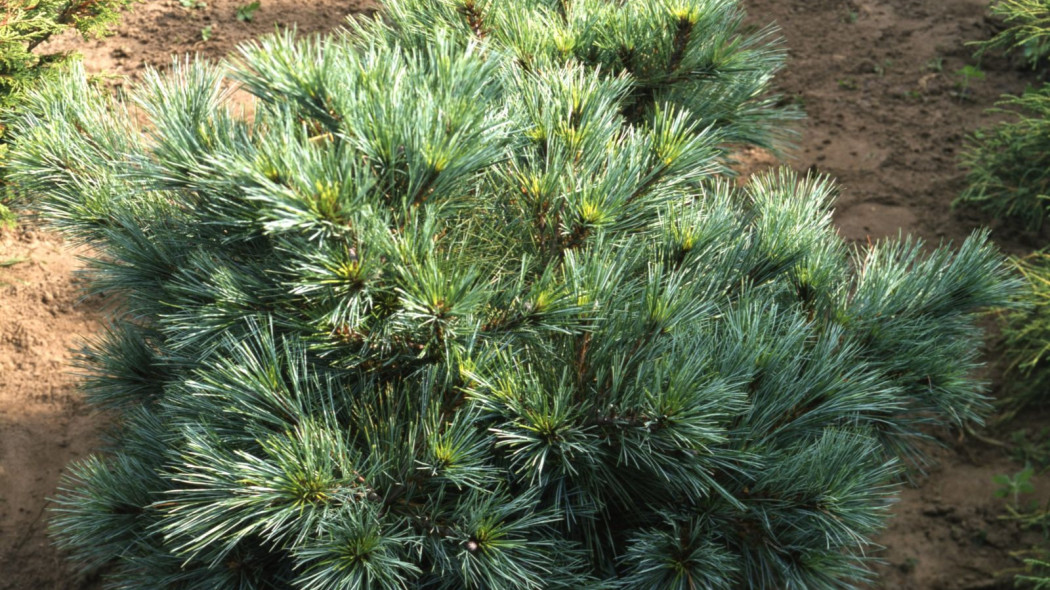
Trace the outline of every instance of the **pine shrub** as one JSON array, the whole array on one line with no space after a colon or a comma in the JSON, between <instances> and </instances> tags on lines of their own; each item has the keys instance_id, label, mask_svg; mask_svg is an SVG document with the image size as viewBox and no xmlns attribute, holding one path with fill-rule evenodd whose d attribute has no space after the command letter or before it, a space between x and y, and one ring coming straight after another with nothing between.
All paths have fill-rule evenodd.
<instances>
[{"instance_id":1,"label":"pine shrub","mask_svg":"<svg viewBox=\"0 0 1050 590\"><path fill-rule=\"evenodd\" d=\"M1001 20L1006 28L990 40L981 44L979 54L989 49L994 49L1020 52L1022 58L1034 69L1045 63L1050 54L1050 0L998 0L991 4L990 11L992 16Z\"/></svg>"},{"instance_id":2,"label":"pine shrub","mask_svg":"<svg viewBox=\"0 0 1050 590\"><path fill-rule=\"evenodd\" d=\"M12 222L14 217L5 204L9 204L12 197L4 184L2 170L9 140L2 118L17 107L20 98L26 90L39 80L56 72L56 68L68 59L69 55L61 53L39 53L36 48L56 34L71 28L85 36L99 36L105 34L109 26L118 19L119 10L128 4L131 0L0 0L0 228Z\"/></svg>"},{"instance_id":3,"label":"pine shrub","mask_svg":"<svg viewBox=\"0 0 1050 590\"><path fill-rule=\"evenodd\" d=\"M976 131L962 157L962 165L968 169L968 186L957 202L976 204L998 218L1013 218L1024 222L1031 228L1040 228L1046 215L1050 191L1050 84L1041 88L1030 89L1020 96L1006 96L992 112L1009 114L1009 119L994 126ZM991 15L1002 19L1006 28L988 41L979 44L978 57L990 49L1019 54L1035 69L1050 56L1050 0L999 0L991 5Z\"/></svg>"},{"instance_id":4,"label":"pine shrub","mask_svg":"<svg viewBox=\"0 0 1050 590\"><path fill-rule=\"evenodd\" d=\"M994 111L1010 117L997 125L976 131L962 157L962 164L968 169L968 186L958 201L977 204L998 218L1010 218L1023 222L1031 229L1041 228L1048 210L1050 189L1050 84L1038 89L1029 88L1020 96L1005 96ZM999 406L1004 410L999 419L1010 419L1030 404L1047 402L1047 353L1050 349L1050 257L1045 250L1014 261L1025 280L1024 289L1018 294L1016 307L1003 313L1001 325L1009 374ZM1019 54L1034 70L1045 65L1050 53L1050 0L1002 0L991 5L992 15L1003 19L1007 28L986 43L982 43L978 55L992 48ZM1037 559L1025 559L1026 575L1017 575L1014 583L1020 587L1050 588L1050 576L1042 553L1036 552ZM1033 522L1047 517L1046 510L1031 515Z\"/></svg>"},{"instance_id":5,"label":"pine shrub","mask_svg":"<svg viewBox=\"0 0 1050 590\"><path fill-rule=\"evenodd\" d=\"M967 168L968 186L958 201L977 205L998 218L1019 221L1031 229L1042 228L1050 205L1050 83L1039 88L1029 89L1021 96L1006 96L993 112L1008 116L998 124L975 131L962 158L962 165ZM1017 378L1008 380L1008 392L1003 405L1009 408L1008 416L1030 402L1047 399L1044 392L1047 382L1045 356L1050 344L1050 312L1047 308L1050 276L1050 260L1046 253L1036 253L1015 262L1028 283L1019 296L1019 307L1003 315L1003 331L1008 367L1019 370ZM1047 42L1050 38L1050 4L1043 0L1009 0L993 5L993 14L1004 16L1010 27L987 43L982 50L992 47L1024 52L1034 65L1047 55ZM1044 49L1033 55L1033 47Z\"/></svg>"},{"instance_id":6,"label":"pine shrub","mask_svg":"<svg viewBox=\"0 0 1050 590\"><path fill-rule=\"evenodd\" d=\"M1022 305L1004 314L1003 321L1003 336L1010 369L1019 371L1019 376L1011 386L1010 406L1015 410L1032 401L1046 401L1048 381L1047 368L1050 352L1050 253L1038 252L1016 261L1017 267L1027 282L1020 298Z\"/></svg>"},{"instance_id":7,"label":"pine shrub","mask_svg":"<svg viewBox=\"0 0 1050 590\"><path fill-rule=\"evenodd\" d=\"M866 579L872 542L895 492L893 478L929 425L977 421L986 404L970 374L977 361L977 313L1006 301L1014 286L1001 259L979 234L953 250L894 240L855 250L840 239L830 223L831 182L784 172L761 175L740 188L720 179L728 144L775 142L785 117L764 94L782 56L768 30L745 33L737 2L704 0L562 1L395 0L384 16L337 37L301 40L284 35L251 45L230 68L179 62L167 76L150 74L130 105L114 102L74 73L32 95L11 158L17 183L40 197L51 222L95 248L92 287L115 303L113 324L83 355L89 401L118 417L107 449L72 466L51 519L57 540L85 567L103 567L116 589L550 589L842 588ZM231 79L259 99L250 116L229 106Z\"/></svg>"},{"instance_id":8,"label":"pine shrub","mask_svg":"<svg viewBox=\"0 0 1050 590\"><path fill-rule=\"evenodd\" d=\"M976 130L962 156L962 164L967 170L967 187L958 201L977 205L998 218L1016 219L1031 228L1041 227L1050 207L1050 84L1038 89L1031 89L1020 96L1007 96L999 104L997 111L1009 115L1008 119L990 127Z\"/></svg>"},{"instance_id":9,"label":"pine shrub","mask_svg":"<svg viewBox=\"0 0 1050 590\"><path fill-rule=\"evenodd\" d=\"M1031 559L1025 559L1025 566L1026 574L1017 576L1016 582L1019 586L1035 590L1046 590L1050 589L1050 562L1036 558Z\"/></svg>"}]
</instances>

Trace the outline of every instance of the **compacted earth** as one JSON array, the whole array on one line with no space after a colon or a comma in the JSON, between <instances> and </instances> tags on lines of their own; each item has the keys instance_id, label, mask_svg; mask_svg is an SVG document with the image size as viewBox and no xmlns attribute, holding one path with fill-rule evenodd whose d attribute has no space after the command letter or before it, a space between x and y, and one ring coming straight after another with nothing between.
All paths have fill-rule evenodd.
<instances>
[{"instance_id":1,"label":"compacted earth","mask_svg":"<svg viewBox=\"0 0 1050 590\"><path fill-rule=\"evenodd\" d=\"M784 100L806 111L796 146L781 163L769 154L749 149L738 156L745 174L778 164L835 177L841 187L834 220L844 238L861 243L908 233L929 242L959 241L980 226L991 226L993 237L1008 254L1023 254L1047 242L1047 237L993 222L975 211L951 207L965 181L956 161L969 133L999 117L984 112L1004 93L1018 93L1039 79L1001 56L974 61L972 42L990 38L999 26L986 18L986 0L744 0L752 24L778 23L790 54L776 85ZM48 498L54 494L66 462L92 451L107 418L86 406L77 392L73 350L101 328L106 302L81 296L76 271L82 267L76 249L24 219L20 226L0 233L0 590L45 589L81 590L100 587L97 579L77 573L50 544L46 535ZM876 589L1010 589L1030 550L1044 540L1041 531L1025 529L1006 515L1013 498L997 498L993 476L1017 474L1027 460L1047 459L1050 435L1042 429L1050 415L1033 412L978 432L932 432L931 464L901 487L901 499L873 557L878 559ZM166 67L173 55L196 54L217 60L234 52L238 44L288 26L305 34L331 31L349 16L373 13L379 6L370 0L261 0L250 21L236 18L241 0L165 0L136 3L111 38L93 42L67 36L50 42L50 48L81 52L88 71L107 76L115 87L133 82L147 66ZM1014 376L996 367L997 340L989 337L989 392L996 396ZM1035 476L1035 493L1020 497L1019 503L1047 502L1050 486Z\"/></svg>"}]
</instances>

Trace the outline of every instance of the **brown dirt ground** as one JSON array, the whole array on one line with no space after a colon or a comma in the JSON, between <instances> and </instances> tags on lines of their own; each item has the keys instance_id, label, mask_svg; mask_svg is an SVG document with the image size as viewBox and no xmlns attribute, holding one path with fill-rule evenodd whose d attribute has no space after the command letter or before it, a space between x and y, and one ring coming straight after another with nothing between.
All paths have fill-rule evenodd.
<instances>
[{"instance_id":1,"label":"brown dirt ground","mask_svg":"<svg viewBox=\"0 0 1050 590\"><path fill-rule=\"evenodd\" d=\"M786 98L802 107L809 117L801 126L801 142L790 165L832 175L841 187L835 219L841 233L852 241L898 235L900 230L936 243L943 239L958 242L988 219L969 211L953 211L949 204L965 185L963 173L957 168L957 158L969 132L994 120L984 112L1003 94L1017 94L1036 81L1030 73L1018 70L1006 60L986 58L981 65L985 78L970 82L965 91L959 69L974 63L972 42L987 39L996 31L986 17L988 0L744 0L754 23L776 22L780 25L789 49L788 67L779 75L777 85ZM1020 235L1011 228L1004 228L997 237L1007 250L1024 250L1043 245L1032 236Z\"/></svg>"},{"instance_id":2,"label":"brown dirt ground","mask_svg":"<svg viewBox=\"0 0 1050 590\"><path fill-rule=\"evenodd\" d=\"M91 451L100 423L99 416L84 404L69 369L70 349L97 328L97 307L94 302L80 300L73 273L82 266L73 253L52 235L29 229L17 232L9 231L0 236L0 431L0 572L0 587L14 589L79 587L44 535L46 497L54 492L64 464Z\"/></svg>"},{"instance_id":3,"label":"brown dirt ground","mask_svg":"<svg viewBox=\"0 0 1050 590\"><path fill-rule=\"evenodd\" d=\"M910 232L931 242L958 241L989 220L972 211L955 211L949 205L965 184L955 161L968 133L995 120L984 112L1002 94L1019 92L1036 79L1000 58L981 63L985 76L962 91L958 70L973 60L967 42L987 39L995 29L985 18L986 0L743 0L755 24L778 21L791 51L787 69L777 79L780 92L808 113L790 167L833 175L841 187L835 220L843 236L856 242ZM81 264L59 239L27 225L0 235L0 573L0 590L97 588L97 581L78 576L47 543L45 506L67 461L90 452L104 419L83 404L68 368L71 347L95 330L101 318L100 303L80 300L73 273ZM905 486L882 541L879 588L933 590L1011 588L1010 574L1021 565L1016 553L1040 541L1041 536L1002 518L1004 502L994 497L993 474L1016 473L1021 467L1010 452L969 435L939 433L945 446L930 450L936 461L916 487ZM289 0L264 0L252 23L236 21L237 0L209 0L205 8L187 9L177 0L137 3L113 37L101 41L57 40L50 47L81 51L89 71L135 78L148 65L163 67L173 54L196 53L215 59L229 54L238 43L273 31L275 26L296 26L304 33L328 31L349 14L373 11L372 0L316 0L307 5ZM1010 253L1027 252L1047 239L995 223L993 237ZM1039 432L1048 415L1033 413L981 437L1006 438L1014 431ZM741 156L745 170L754 171L776 164L770 155L749 150ZM1044 502L1050 486L1036 480ZM1004 380L993 376L993 393ZM207 42L200 33L211 26ZM26 260L3 267L9 259Z\"/></svg>"}]
</instances>

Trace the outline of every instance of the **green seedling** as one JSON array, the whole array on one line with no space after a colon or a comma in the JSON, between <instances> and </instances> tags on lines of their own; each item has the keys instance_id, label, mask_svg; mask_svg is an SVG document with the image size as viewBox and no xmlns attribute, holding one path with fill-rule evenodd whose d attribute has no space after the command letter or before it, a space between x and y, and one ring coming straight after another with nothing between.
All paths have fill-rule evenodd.
<instances>
[{"instance_id":1,"label":"green seedling","mask_svg":"<svg viewBox=\"0 0 1050 590\"><path fill-rule=\"evenodd\" d=\"M944 66L944 57L937 56L926 62L925 67L927 70L938 73L943 72Z\"/></svg>"},{"instance_id":2,"label":"green seedling","mask_svg":"<svg viewBox=\"0 0 1050 590\"><path fill-rule=\"evenodd\" d=\"M236 11L236 17L239 22L251 22L254 18L255 13L260 9L260 1L254 1L252 2L238 7Z\"/></svg>"},{"instance_id":3,"label":"green seedling","mask_svg":"<svg viewBox=\"0 0 1050 590\"><path fill-rule=\"evenodd\" d=\"M200 30L201 35L201 39L206 42L209 41L212 36L213 32L213 26L207 26Z\"/></svg>"},{"instance_id":4,"label":"green seedling","mask_svg":"<svg viewBox=\"0 0 1050 590\"><path fill-rule=\"evenodd\" d=\"M980 80L985 78L985 74L979 67L969 64L957 71L957 75L961 76L964 82L968 83L973 80Z\"/></svg>"},{"instance_id":5,"label":"green seedling","mask_svg":"<svg viewBox=\"0 0 1050 590\"><path fill-rule=\"evenodd\" d=\"M968 64L957 71L956 74L960 79L956 82L957 93L955 94L960 98L969 98L971 91L971 85L974 80L981 80L985 78L985 73L979 67Z\"/></svg>"},{"instance_id":6,"label":"green seedling","mask_svg":"<svg viewBox=\"0 0 1050 590\"><path fill-rule=\"evenodd\" d=\"M993 476L992 480L1000 486L995 492L995 496L999 498L1009 498L1012 502L1012 506L1017 509L1020 505L1020 495L1033 493L1035 489L1031 481L1034 471L1034 467L1028 466L1019 472L1013 475L1000 474Z\"/></svg>"}]
</instances>

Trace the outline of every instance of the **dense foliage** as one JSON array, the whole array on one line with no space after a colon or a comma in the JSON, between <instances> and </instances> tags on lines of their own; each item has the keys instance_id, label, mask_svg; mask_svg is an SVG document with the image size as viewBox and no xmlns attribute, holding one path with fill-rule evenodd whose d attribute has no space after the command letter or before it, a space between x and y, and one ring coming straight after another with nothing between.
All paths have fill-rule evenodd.
<instances>
[{"instance_id":1,"label":"dense foliage","mask_svg":"<svg viewBox=\"0 0 1050 590\"><path fill-rule=\"evenodd\" d=\"M37 48L52 36L67 29L73 29L86 36L102 35L117 18L118 12L131 0L0 0L0 115L14 109L25 90L37 81L55 71L55 67L65 61L69 56L61 53L40 53ZM4 185L2 169L9 139L0 116L0 225L10 218L10 213L5 205L10 198Z\"/></svg>"},{"instance_id":2,"label":"dense foliage","mask_svg":"<svg viewBox=\"0 0 1050 590\"><path fill-rule=\"evenodd\" d=\"M1033 400L1047 398L1048 377L1046 368L1050 349L1050 254L1039 252L1017 261L1017 266L1027 281L1027 287L1022 295L1025 305L1006 313L1003 334L1008 354L1013 367L1021 371L1022 377L1015 380L1012 403L1016 407Z\"/></svg>"},{"instance_id":3,"label":"dense foliage","mask_svg":"<svg viewBox=\"0 0 1050 590\"><path fill-rule=\"evenodd\" d=\"M962 165L968 169L968 187L959 198L959 202L976 204L998 218L1015 218L1034 228L1041 226L1047 211L1050 177L1050 91L1049 85L1038 89L1030 89L1021 96L1007 96L999 105L998 112L1012 115L1008 120L975 133L962 157ZM1004 22L1006 28L989 40L979 44L978 56L991 49L1020 53L1033 68L1043 63L1050 54L1050 0L999 0L991 5L991 14Z\"/></svg>"},{"instance_id":4,"label":"dense foliage","mask_svg":"<svg viewBox=\"0 0 1050 590\"><path fill-rule=\"evenodd\" d=\"M1034 69L1046 64L1046 60L1050 55L1050 0L997 0L991 4L990 10L993 17L1000 18L1006 28L989 41L981 44L981 52L991 49L1014 51L1020 53L1024 60Z\"/></svg>"},{"instance_id":5,"label":"dense foliage","mask_svg":"<svg viewBox=\"0 0 1050 590\"><path fill-rule=\"evenodd\" d=\"M59 541L88 567L103 566L118 588L489 589L840 588L867 577L865 554L893 496L892 476L926 425L976 421L985 403L971 375L981 334L974 315L1006 301L1013 287L1002 262L979 235L953 250L894 240L853 251L830 224L831 183L784 173L759 176L740 189L718 179L728 143L774 141L784 117L763 94L782 57L766 31L745 35L736 2L701 0L483 2L470 0L394 0L385 18L355 26L351 36L303 41L281 36L247 48L230 75L258 99L250 118L231 106L226 69L178 63L169 76L150 75L131 106L115 103L76 73L32 95L11 157L17 183L45 199L41 206L56 225L97 249L92 288L117 300L112 328L84 355L90 400L120 416L109 450L74 465L53 520Z\"/></svg>"},{"instance_id":6,"label":"dense foliage","mask_svg":"<svg viewBox=\"0 0 1050 590\"><path fill-rule=\"evenodd\" d=\"M1010 118L990 128L978 130L963 155L963 165L969 168L969 186L959 200L977 204L997 217L1019 220L1033 230L1043 226L1050 197L1050 84L1037 89L1028 89L1022 96L1007 96L999 105L999 112L1008 114ZM1003 401L1003 418L1010 418L1030 404L1047 402L1047 354L1050 349L1050 255L1045 250L1015 261L1027 282L1018 299L1020 306L1003 314L1002 328L1008 366L1014 373L1008 377ZM982 46L977 55L992 48L1018 54L1034 69L1045 69L1050 52L1050 0L1003 0L992 4L992 15L1003 19L1007 28ZM1050 589L1050 573L1044 548L1034 547L1035 558L1025 560L1028 575L1016 576L1018 586ZM1046 507L1037 509L1025 518L1031 524L1048 522Z\"/></svg>"},{"instance_id":7,"label":"dense foliage","mask_svg":"<svg viewBox=\"0 0 1050 590\"><path fill-rule=\"evenodd\" d=\"M1007 96L1000 103L997 112L1008 117L996 125L976 131L962 157L969 184L959 201L978 205L996 217L1017 220L1034 230L1041 227L1050 208L1050 84L1040 88L1030 89L1020 96ZM1010 366L1021 371L1018 379L1011 379L1010 404L1014 410L1035 399L1045 399L1046 375L1045 357L1050 347L1050 317L1047 305L1050 294L1050 258L1042 252L1017 261L1018 267L1027 280L1027 287L1019 297L1024 305L1004 315L1003 334ZM985 44L982 51L991 47L1024 52L1035 61L1046 56L1045 50L1032 57L1033 48L1045 47L1050 37L1050 4L1045 0L1008 0L993 5L993 14L1004 17L1010 27Z\"/></svg>"},{"instance_id":8,"label":"dense foliage","mask_svg":"<svg viewBox=\"0 0 1050 590\"><path fill-rule=\"evenodd\" d=\"M1038 89L1031 89L1021 96L1007 96L1000 104L1000 112L1008 113L1010 118L990 127L976 131L962 157L962 165L968 169L967 177L968 185L959 201L976 204L996 217L1017 219L1032 228L1040 227L1050 208L1050 84Z\"/></svg>"}]
</instances>

